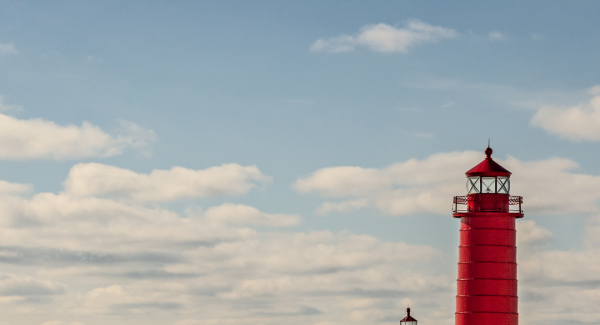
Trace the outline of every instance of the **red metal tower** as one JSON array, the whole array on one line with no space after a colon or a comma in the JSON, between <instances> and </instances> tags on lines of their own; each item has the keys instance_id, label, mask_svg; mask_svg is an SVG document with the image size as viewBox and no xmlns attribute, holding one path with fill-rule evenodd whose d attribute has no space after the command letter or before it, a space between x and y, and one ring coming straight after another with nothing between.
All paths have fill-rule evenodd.
<instances>
[{"instance_id":1,"label":"red metal tower","mask_svg":"<svg viewBox=\"0 0 600 325\"><path fill-rule=\"evenodd\" d=\"M521 209L522 197L510 195L510 172L491 159L492 149L488 147L485 151L487 158L467 172L467 195L454 197L453 217L461 219L457 288L455 322L456 325L518 325L516 242L515 219L524 217Z\"/></svg>"}]
</instances>

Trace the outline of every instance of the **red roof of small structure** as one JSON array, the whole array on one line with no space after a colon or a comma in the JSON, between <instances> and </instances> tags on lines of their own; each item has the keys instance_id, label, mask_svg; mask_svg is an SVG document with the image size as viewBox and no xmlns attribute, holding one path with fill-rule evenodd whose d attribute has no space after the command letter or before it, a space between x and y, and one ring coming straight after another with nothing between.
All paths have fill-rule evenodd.
<instances>
[{"instance_id":1,"label":"red roof of small structure","mask_svg":"<svg viewBox=\"0 0 600 325\"><path fill-rule=\"evenodd\" d=\"M401 322L412 321L418 321L411 316L407 316L401 320Z\"/></svg>"},{"instance_id":2,"label":"red roof of small structure","mask_svg":"<svg viewBox=\"0 0 600 325\"><path fill-rule=\"evenodd\" d=\"M485 151L486 157L483 161L465 173L468 177L475 176L491 176L489 177L498 176L502 176L508 177L512 174L503 167L494 161L491 157L493 150L488 147Z\"/></svg>"},{"instance_id":3,"label":"red roof of small structure","mask_svg":"<svg viewBox=\"0 0 600 325\"><path fill-rule=\"evenodd\" d=\"M407 308L407 316L400 321L401 322L412 321L416 321L414 322L418 321L415 319L411 316L410 315L410 308Z\"/></svg>"}]
</instances>

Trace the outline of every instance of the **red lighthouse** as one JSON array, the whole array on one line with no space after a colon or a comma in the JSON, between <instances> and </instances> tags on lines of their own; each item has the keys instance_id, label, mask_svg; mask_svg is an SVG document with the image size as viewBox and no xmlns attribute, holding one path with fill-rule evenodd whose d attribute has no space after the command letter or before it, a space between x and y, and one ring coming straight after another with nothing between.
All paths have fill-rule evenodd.
<instances>
[{"instance_id":1,"label":"red lighthouse","mask_svg":"<svg viewBox=\"0 0 600 325\"><path fill-rule=\"evenodd\" d=\"M515 219L524 217L521 209L522 197L510 195L510 172L491 159L492 149L488 147L485 151L486 157L481 163L466 172L467 180L467 195L454 197L453 217L461 219L457 288L455 325L518 325L516 241Z\"/></svg>"}]
</instances>

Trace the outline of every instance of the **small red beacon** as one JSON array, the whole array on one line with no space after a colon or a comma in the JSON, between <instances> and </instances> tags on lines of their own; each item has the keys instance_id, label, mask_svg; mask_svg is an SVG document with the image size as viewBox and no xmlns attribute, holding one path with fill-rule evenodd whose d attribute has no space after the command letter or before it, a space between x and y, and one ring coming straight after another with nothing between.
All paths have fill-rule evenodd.
<instances>
[{"instance_id":1,"label":"small red beacon","mask_svg":"<svg viewBox=\"0 0 600 325\"><path fill-rule=\"evenodd\" d=\"M407 316L401 320L400 321L400 325L417 325L417 320L413 318L410 314L410 308L407 308Z\"/></svg>"}]
</instances>

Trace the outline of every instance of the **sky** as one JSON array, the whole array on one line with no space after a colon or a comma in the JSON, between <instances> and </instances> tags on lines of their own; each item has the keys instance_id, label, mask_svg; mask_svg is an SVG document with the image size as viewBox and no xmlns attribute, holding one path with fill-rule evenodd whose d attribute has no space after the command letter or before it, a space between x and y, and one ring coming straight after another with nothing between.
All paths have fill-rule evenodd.
<instances>
[{"instance_id":1,"label":"sky","mask_svg":"<svg viewBox=\"0 0 600 325\"><path fill-rule=\"evenodd\" d=\"M464 173L484 158L489 138L495 160L512 172L511 194L523 196L525 217L517 221L520 320L522 324L600 324L600 104L600 4L596 1L272 1L0 1L0 325L231 325L322 325L395 324L409 304L420 324L451 325L454 321L459 220L451 218L452 197L466 194Z\"/></svg>"}]
</instances>

